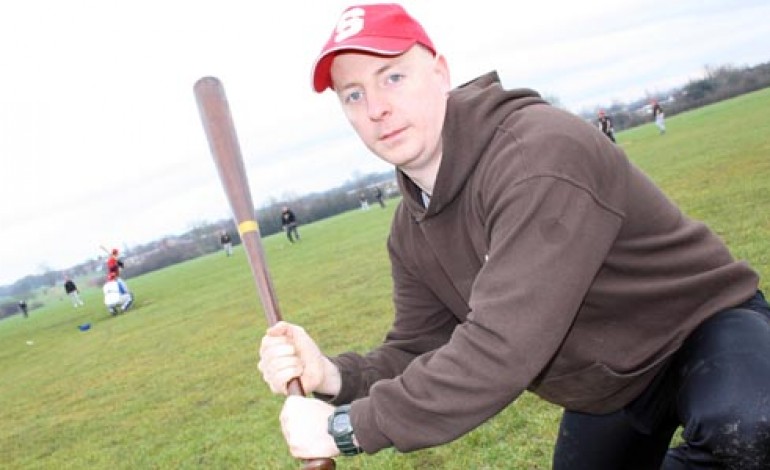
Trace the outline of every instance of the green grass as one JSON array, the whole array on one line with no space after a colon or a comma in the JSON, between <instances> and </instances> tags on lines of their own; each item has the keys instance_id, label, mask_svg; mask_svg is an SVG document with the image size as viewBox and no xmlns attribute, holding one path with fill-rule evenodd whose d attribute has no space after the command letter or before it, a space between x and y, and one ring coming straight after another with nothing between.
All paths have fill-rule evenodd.
<instances>
[{"instance_id":1,"label":"green grass","mask_svg":"<svg viewBox=\"0 0 770 470\"><path fill-rule=\"evenodd\" d=\"M667 120L668 134L661 136L652 124L630 130L619 135L619 143L636 163L641 167L691 216L707 223L727 242L736 257L749 260L764 274L763 287L768 290L767 278L770 274L770 253L767 248L770 231L770 148L770 88L685 113Z\"/></svg>"},{"instance_id":2,"label":"green grass","mask_svg":"<svg viewBox=\"0 0 770 470\"><path fill-rule=\"evenodd\" d=\"M218 253L129 280L137 296L137 308L113 319L104 312L99 289L81 285L86 307L74 310L66 297L31 312L29 320L15 316L0 323L0 459L4 469L254 468L298 469L283 443L277 419L282 400L270 394L256 370L258 342L266 326L244 253L239 247L231 259ZM652 124L621 133L618 140L636 163L646 170L687 213L713 226L739 258L749 259L763 276L763 288L769 290L770 264L766 248L770 233L770 143L770 89L668 119L669 134L660 137ZM351 350L366 351L380 342L391 321L390 276L385 244L394 201L384 210L354 211L300 228L302 242L291 246L282 234L264 239L265 249L284 317L305 326L328 354ZM560 410L527 393L520 400L480 428L447 446L401 455L389 449L374 456L338 460L340 469L548 469ZM91 330L81 333L76 326L91 322Z\"/></svg>"}]
</instances>

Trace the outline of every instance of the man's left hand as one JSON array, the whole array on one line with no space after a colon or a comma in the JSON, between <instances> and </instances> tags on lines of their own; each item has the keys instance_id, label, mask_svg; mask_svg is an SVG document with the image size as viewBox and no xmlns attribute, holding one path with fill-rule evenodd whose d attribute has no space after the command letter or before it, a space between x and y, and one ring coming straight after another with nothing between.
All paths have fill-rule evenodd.
<instances>
[{"instance_id":1,"label":"man's left hand","mask_svg":"<svg viewBox=\"0 0 770 470\"><path fill-rule=\"evenodd\" d=\"M306 459L321 458L330 458L338 456L340 452L333 438L328 432L328 418L333 414L335 407L325 402L316 399L297 396L289 396L286 400L280 415L280 420L283 433L291 454L296 458Z\"/></svg>"}]
</instances>

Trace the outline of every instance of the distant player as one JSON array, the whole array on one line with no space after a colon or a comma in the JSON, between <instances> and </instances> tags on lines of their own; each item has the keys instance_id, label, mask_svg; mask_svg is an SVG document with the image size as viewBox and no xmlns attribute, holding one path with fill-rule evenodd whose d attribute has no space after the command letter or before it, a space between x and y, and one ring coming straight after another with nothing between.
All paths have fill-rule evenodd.
<instances>
[{"instance_id":1,"label":"distant player","mask_svg":"<svg viewBox=\"0 0 770 470\"><path fill-rule=\"evenodd\" d=\"M657 126L661 135L665 134L666 130L665 123L665 114L657 100L652 101L653 106L652 111L656 126Z\"/></svg>"},{"instance_id":2,"label":"distant player","mask_svg":"<svg viewBox=\"0 0 770 470\"><path fill-rule=\"evenodd\" d=\"M228 257L232 255L233 251L232 246L232 241L230 236L227 232L223 230L220 236L220 242L225 253Z\"/></svg>"},{"instance_id":3,"label":"distant player","mask_svg":"<svg viewBox=\"0 0 770 470\"><path fill-rule=\"evenodd\" d=\"M300 237L297 226L298 224L294 212L286 206L282 207L281 221L282 227L286 232L288 240L293 243L300 240Z\"/></svg>"},{"instance_id":4,"label":"distant player","mask_svg":"<svg viewBox=\"0 0 770 470\"><path fill-rule=\"evenodd\" d=\"M119 250L115 247L111 252L110 256L107 261L107 270L108 274L112 273L115 274L115 278L120 277L120 270L124 268L124 263L119 258Z\"/></svg>"},{"instance_id":5,"label":"distant player","mask_svg":"<svg viewBox=\"0 0 770 470\"><path fill-rule=\"evenodd\" d=\"M79 289L71 278L65 278L64 286L65 292L70 298L74 308L85 305L79 294Z\"/></svg>"},{"instance_id":6,"label":"distant player","mask_svg":"<svg viewBox=\"0 0 770 470\"><path fill-rule=\"evenodd\" d=\"M374 196L376 201L377 201L381 208L385 208L384 196L382 191L379 187L375 187L374 190Z\"/></svg>"},{"instance_id":7,"label":"distant player","mask_svg":"<svg viewBox=\"0 0 770 470\"><path fill-rule=\"evenodd\" d=\"M24 300L20 300L18 303L20 309L24 317L27 318L28 316L28 307L25 301Z\"/></svg>"},{"instance_id":8,"label":"distant player","mask_svg":"<svg viewBox=\"0 0 770 470\"><path fill-rule=\"evenodd\" d=\"M359 194L359 201L361 210L367 210L369 209L369 205L368 200L365 193L362 190Z\"/></svg>"},{"instance_id":9,"label":"distant player","mask_svg":"<svg viewBox=\"0 0 770 470\"><path fill-rule=\"evenodd\" d=\"M132 306L134 298L128 287L124 281L116 276L116 274L112 272L108 274L107 281L103 287L104 303L108 310L113 316L126 311Z\"/></svg>"},{"instance_id":10,"label":"distant player","mask_svg":"<svg viewBox=\"0 0 770 470\"><path fill-rule=\"evenodd\" d=\"M611 119L606 114L604 110L600 110L598 114L598 126L601 131L614 143L616 142L614 135L614 128Z\"/></svg>"}]
</instances>

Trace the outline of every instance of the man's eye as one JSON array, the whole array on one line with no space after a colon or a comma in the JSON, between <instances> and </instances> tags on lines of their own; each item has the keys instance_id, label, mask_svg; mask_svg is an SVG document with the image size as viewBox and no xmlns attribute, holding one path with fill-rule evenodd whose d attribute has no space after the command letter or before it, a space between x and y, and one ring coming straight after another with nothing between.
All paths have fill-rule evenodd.
<instances>
[{"instance_id":1,"label":"man's eye","mask_svg":"<svg viewBox=\"0 0 770 470\"><path fill-rule=\"evenodd\" d=\"M399 73L394 73L387 76L387 82L390 83L397 83L401 81L404 77L404 75Z\"/></svg>"},{"instance_id":2,"label":"man's eye","mask_svg":"<svg viewBox=\"0 0 770 470\"><path fill-rule=\"evenodd\" d=\"M346 103L353 103L357 102L361 100L363 95L361 91L353 91L346 95L345 100Z\"/></svg>"}]
</instances>

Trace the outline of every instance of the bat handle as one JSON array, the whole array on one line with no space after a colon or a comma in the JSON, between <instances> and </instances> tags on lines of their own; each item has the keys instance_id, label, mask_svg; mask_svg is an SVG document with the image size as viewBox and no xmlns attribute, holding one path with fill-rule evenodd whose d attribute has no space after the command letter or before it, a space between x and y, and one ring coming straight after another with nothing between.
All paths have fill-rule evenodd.
<instances>
[{"instance_id":1,"label":"bat handle","mask_svg":"<svg viewBox=\"0 0 770 470\"><path fill-rule=\"evenodd\" d=\"M336 464L334 460L329 458L318 458L314 459L302 460L301 470L335 470ZM288 394L292 396L306 396L299 378L293 378L288 382L287 387Z\"/></svg>"}]
</instances>

